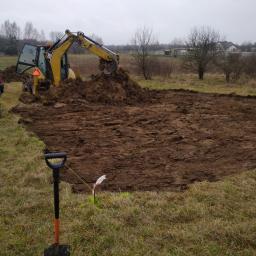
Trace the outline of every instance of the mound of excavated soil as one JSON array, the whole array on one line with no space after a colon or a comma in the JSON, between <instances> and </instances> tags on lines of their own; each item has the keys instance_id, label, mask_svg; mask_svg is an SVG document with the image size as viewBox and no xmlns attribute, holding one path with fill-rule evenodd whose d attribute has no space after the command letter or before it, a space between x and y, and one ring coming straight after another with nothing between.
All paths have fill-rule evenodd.
<instances>
[{"instance_id":1,"label":"mound of excavated soil","mask_svg":"<svg viewBox=\"0 0 256 256\"><path fill-rule=\"evenodd\" d=\"M64 83L63 89L59 95L61 98L66 100L72 98L74 99L79 98L85 99L89 102L111 104L128 103L132 103L143 102L148 99L148 91L141 88L137 83L130 79L128 75L120 68L117 73L113 76L100 75L96 77L91 81L87 82L84 82L77 80L75 82L71 81Z\"/></svg>"},{"instance_id":2,"label":"mound of excavated soil","mask_svg":"<svg viewBox=\"0 0 256 256\"><path fill-rule=\"evenodd\" d=\"M56 88L51 88L50 91L45 94L41 94L41 98L42 102L46 105L50 105L53 103L60 102L64 103L77 102L81 101L84 102L107 104L113 105L126 104L141 103L149 101L152 93L148 90L141 88L136 82L129 78L129 77L125 71L120 68L114 76L108 76L103 74L96 76L90 81L83 81L79 79L75 80L68 80L63 82L60 87Z\"/></svg>"},{"instance_id":3,"label":"mound of excavated soil","mask_svg":"<svg viewBox=\"0 0 256 256\"><path fill-rule=\"evenodd\" d=\"M10 82L18 82L16 81L24 82L29 76L30 75L25 73L21 75L20 75L16 73L16 67L14 66L9 66L11 67L7 67L5 70L1 71L0 70L0 75L4 81L5 82L9 83Z\"/></svg>"}]
</instances>

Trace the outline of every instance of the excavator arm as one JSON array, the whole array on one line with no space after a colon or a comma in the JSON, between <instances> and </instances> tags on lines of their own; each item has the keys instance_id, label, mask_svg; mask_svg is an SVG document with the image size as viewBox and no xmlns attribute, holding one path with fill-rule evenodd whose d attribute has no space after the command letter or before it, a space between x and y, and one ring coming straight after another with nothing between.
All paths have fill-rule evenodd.
<instances>
[{"instance_id":1,"label":"excavator arm","mask_svg":"<svg viewBox=\"0 0 256 256\"><path fill-rule=\"evenodd\" d=\"M115 72L117 69L119 62L119 55L118 55L109 49L100 44L92 39L86 36L81 32L77 32L77 37L78 41L81 46L81 47L85 48L92 53L96 55L100 58L100 63L99 67L101 71L103 71L107 74L111 74Z\"/></svg>"},{"instance_id":2,"label":"excavator arm","mask_svg":"<svg viewBox=\"0 0 256 256\"><path fill-rule=\"evenodd\" d=\"M63 56L68 50L76 40L76 36L70 33L66 33L64 37L61 40L57 41L51 48L50 47L46 53L46 61L50 64L51 70L50 68L51 72L50 76L52 77L53 83L54 85L58 86L61 80L62 80L62 76L61 71L62 73L63 68L61 67L63 59Z\"/></svg>"},{"instance_id":3,"label":"excavator arm","mask_svg":"<svg viewBox=\"0 0 256 256\"><path fill-rule=\"evenodd\" d=\"M86 49L93 54L99 57L100 61L99 65L99 69L105 73L110 75L116 71L118 67L119 60L119 56L115 53L92 39L86 36L81 32L73 33L66 29L65 35L61 40L56 43L49 49L47 53L47 57L50 63L52 71L53 80L55 85L59 85L61 78L61 61L62 57L68 50L74 42L77 42L81 47Z\"/></svg>"}]
</instances>

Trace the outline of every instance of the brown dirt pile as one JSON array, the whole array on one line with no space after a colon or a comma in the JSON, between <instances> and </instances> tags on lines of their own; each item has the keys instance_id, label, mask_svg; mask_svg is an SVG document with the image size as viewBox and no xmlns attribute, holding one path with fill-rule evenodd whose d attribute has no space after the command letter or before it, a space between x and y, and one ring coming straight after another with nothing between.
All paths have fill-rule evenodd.
<instances>
[{"instance_id":1,"label":"brown dirt pile","mask_svg":"<svg viewBox=\"0 0 256 256\"><path fill-rule=\"evenodd\" d=\"M56 88L51 88L50 91L45 94L40 94L42 95L41 100L45 105L51 105L57 103L55 102L70 103L80 101L89 103L96 103L113 105L141 103L145 102L150 101L152 94L149 90L143 89L139 86L136 82L129 78L128 74L123 70L119 69L116 74L112 76L108 76L103 74L93 77L91 81L83 81L79 79L75 80L68 80L63 82L60 87Z\"/></svg>"},{"instance_id":2,"label":"brown dirt pile","mask_svg":"<svg viewBox=\"0 0 256 256\"><path fill-rule=\"evenodd\" d=\"M28 78L29 78L30 75L25 73L21 75L17 74L16 71L16 67L14 66L9 66L11 67L7 67L5 70L1 71L0 70L0 75L4 81L5 82L9 83L10 82L23 82Z\"/></svg>"}]
</instances>

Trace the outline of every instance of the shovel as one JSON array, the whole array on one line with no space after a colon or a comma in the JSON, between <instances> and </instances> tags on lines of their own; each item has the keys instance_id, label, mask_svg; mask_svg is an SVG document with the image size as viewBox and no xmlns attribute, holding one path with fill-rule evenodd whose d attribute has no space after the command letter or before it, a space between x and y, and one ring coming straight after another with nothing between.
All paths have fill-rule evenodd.
<instances>
[{"instance_id":1,"label":"shovel","mask_svg":"<svg viewBox=\"0 0 256 256\"><path fill-rule=\"evenodd\" d=\"M67 158L66 153L60 152L58 153L49 153L45 154L45 160L48 167L52 169L53 173L54 196L54 209L55 213L54 228L54 244L52 245L44 251L44 256L70 256L70 246L66 245L60 245L59 242L59 223L60 225L59 218L59 173L60 169L64 166L65 163Z\"/></svg>"}]
</instances>

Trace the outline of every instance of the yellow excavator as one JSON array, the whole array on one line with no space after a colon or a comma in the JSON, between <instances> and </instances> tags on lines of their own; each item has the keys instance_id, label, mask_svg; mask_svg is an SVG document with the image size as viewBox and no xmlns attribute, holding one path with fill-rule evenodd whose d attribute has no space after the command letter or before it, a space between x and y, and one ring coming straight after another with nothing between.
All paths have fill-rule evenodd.
<instances>
[{"instance_id":1,"label":"yellow excavator","mask_svg":"<svg viewBox=\"0 0 256 256\"><path fill-rule=\"evenodd\" d=\"M31 69L34 69L33 76L35 80L31 79L32 86L30 86L32 94L37 94L38 88L49 89L50 85L59 86L61 81L71 78L71 79L75 79L75 75L69 65L67 53L69 49L75 42L92 53L99 57L99 69L106 74L111 75L116 72L119 62L119 55L95 41L81 32L71 32L67 29L64 36L52 45L48 46L25 44L19 56L16 67L16 73L21 74Z\"/></svg>"}]
</instances>

